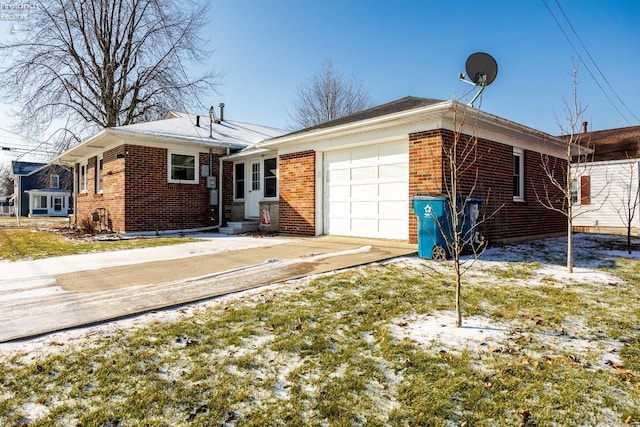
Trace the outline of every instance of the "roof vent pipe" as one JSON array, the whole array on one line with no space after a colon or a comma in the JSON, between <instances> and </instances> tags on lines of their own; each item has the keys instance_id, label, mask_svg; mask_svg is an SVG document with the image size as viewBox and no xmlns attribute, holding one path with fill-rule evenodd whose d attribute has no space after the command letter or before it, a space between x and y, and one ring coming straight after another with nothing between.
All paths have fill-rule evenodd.
<instances>
[{"instance_id":1,"label":"roof vent pipe","mask_svg":"<svg viewBox=\"0 0 640 427\"><path fill-rule=\"evenodd\" d=\"M219 105L220 113L220 121L223 121L224 119L224 109L225 105L224 103L220 103Z\"/></svg>"},{"instance_id":2,"label":"roof vent pipe","mask_svg":"<svg viewBox=\"0 0 640 427\"><path fill-rule=\"evenodd\" d=\"M587 133L588 131L588 123L587 121L583 121L582 124L582 133Z\"/></svg>"},{"instance_id":3,"label":"roof vent pipe","mask_svg":"<svg viewBox=\"0 0 640 427\"><path fill-rule=\"evenodd\" d=\"M211 138L214 136L212 135L213 129L213 124L215 116L214 113L214 108L212 105L209 110L210 122L210 133L209 137Z\"/></svg>"},{"instance_id":4,"label":"roof vent pipe","mask_svg":"<svg viewBox=\"0 0 640 427\"><path fill-rule=\"evenodd\" d=\"M200 127L200 117L198 114L196 117L196 126L199 127Z\"/></svg>"}]
</instances>

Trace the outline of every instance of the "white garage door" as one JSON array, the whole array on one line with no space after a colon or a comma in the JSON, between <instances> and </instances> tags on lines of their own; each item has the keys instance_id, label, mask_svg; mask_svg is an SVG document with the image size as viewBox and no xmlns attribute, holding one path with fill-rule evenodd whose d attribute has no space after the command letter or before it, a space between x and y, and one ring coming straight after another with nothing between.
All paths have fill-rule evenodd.
<instances>
[{"instance_id":1,"label":"white garage door","mask_svg":"<svg viewBox=\"0 0 640 427\"><path fill-rule=\"evenodd\" d=\"M408 236L408 142L370 146L349 150L325 152L324 159L324 233L329 234L406 240Z\"/></svg>"}]
</instances>

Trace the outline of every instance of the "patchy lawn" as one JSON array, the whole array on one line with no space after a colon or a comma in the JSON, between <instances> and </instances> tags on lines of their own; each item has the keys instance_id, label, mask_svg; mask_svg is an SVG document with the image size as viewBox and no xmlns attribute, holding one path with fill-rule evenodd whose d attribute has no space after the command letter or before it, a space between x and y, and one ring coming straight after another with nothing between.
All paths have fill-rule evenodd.
<instances>
[{"instance_id":1,"label":"patchy lawn","mask_svg":"<svg viewBox=\"0 0 640 427\"><path fill-rule=\"evenodd\" d=\"M133 238L113 240L102 240L90 238L71 238L59 232L61 223L46 223L41 220L26 222L22 220L21 227L12 226L10 221L4 219L0 228L0 260L14 261L46 258L56 256L72 255L85 253L111 251L171 245L196 241L196 239L174 237L150 238Z\"/></svg>"},{"instance_id":2,"label":"patchy lawn","mask_svg":"<svg viewBox=\"0 0 640 427\"><path fill-rule=\"evenodd\" d=\"M552 240L493 250L466 275L463 293L465 328L453 328L453 282L447 265L413 258L276 285L178 309L20 343L0 345L0 425L58 426L109 426L150 425L302 426L533 425L615 425L637 423L640 419L640 262L608 251L601 240L579 239L576 256L577 273L570 277L563 273L561 241Z\"/></svg>"}]
</instances>

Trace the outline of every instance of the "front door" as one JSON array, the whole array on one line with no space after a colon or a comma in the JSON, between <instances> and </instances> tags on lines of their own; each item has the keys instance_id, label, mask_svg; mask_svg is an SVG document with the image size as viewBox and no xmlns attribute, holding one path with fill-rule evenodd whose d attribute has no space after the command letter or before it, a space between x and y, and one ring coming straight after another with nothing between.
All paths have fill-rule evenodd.
<instances>
[{"instance_id":1,"label":"front door","mask_svg":"<svg viewBox=\"0 0 640 427\"><path fill-rule=\"evenodd\" d=\"M260 217L259 204L260 201L263 197L263 192L261 182L262 177L261 168L261 161L251 162L250 173L250 179L249 190L248 205L247 209L249 218L256 218Z\"/></svg>"},{"instance_id":2,"label":"front door","mask_svg":"<svg viewBox=\"0 0 640 427\"><path fill-rule=\"evenodd\" d=\"M63 201L62 197L54 197L53 200L54 213L58 213L62 212L63 202Z\"/></svg>"}]
</instances>

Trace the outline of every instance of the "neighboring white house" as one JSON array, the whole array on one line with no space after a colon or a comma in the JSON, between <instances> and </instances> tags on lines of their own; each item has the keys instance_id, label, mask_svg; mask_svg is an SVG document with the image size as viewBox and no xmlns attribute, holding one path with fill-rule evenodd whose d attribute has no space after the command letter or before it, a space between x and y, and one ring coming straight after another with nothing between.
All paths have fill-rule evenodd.
<instances>
[{"instance_id":1,"label":"neighboring white house","mask_svg":"<svg viewBox=\"0 0 640 427\"><path fill-rule=\"evenodd\" d=\"M640 172L640 126L589 132L583 137L594 150L593 160L582 169L572 188L574 204L574 231L624 233L631 217L632 232L637 233L640 229L640 202L639 198Z\"/></svg>"},{"instance_id":2,"label":"neighboring white house","mask_svg":"<svg viewBox=\"0 0 640 427\"><path fill-rule=\"evenodd\" d=\"M583 175L574 181L573 193L574 205L574 217L573 224L577 231L610 232L616 232L623 231L629 223L627 210L630 208L636 211L632 214L631 227L637 231L640 227L640 211L636 197L639 187L640 165L640 159L626 159L622 160L603 161L591 163Z\"/></svg>"}]
</instances>

